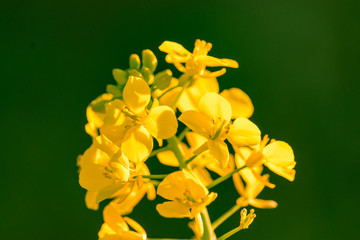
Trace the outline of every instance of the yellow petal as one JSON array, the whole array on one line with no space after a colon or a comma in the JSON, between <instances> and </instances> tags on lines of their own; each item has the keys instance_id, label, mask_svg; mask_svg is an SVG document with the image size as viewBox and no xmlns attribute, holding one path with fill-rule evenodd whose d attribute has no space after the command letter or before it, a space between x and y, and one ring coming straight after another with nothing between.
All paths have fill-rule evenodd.
<instances>
[{"instance_id":1,"label":"yellow petal","mask_svg":"<svg viewBox=\"0 0 360 240\"><path fill-rule=\"evenodd\" d=\"M192 174L185 170L183 171L177 171L170 174L159 184L157 191L158 195L169 200L181 199L186 200L185 193L189 193L195 201L200 201L208 194L208 190L197 180L196 180Z\"/></svg>"},{"instance_id":2,"label":"yellow petal","mask_svg":"<svg viewBox=\"0 0 360 240\"><path fill-rule=\"evenodd\" d=\"M130 177L129 166L129 162L126 156L119 150L118 152L113 155L109 164L110 169L111 167L112 173L118 180L123 181L128 181L129 177Z\"/></svg>"},{"instance_id":3,"label":"yellow petal","mask_svg":"<svg viewBox=\"0 0 360 240\"><path fill-rule=\"evenodd\" d=\"M277 202L276 202L272 200L253 199L250 199L249 202L249 204L257 208L268 209L276 208L278 206Z\"/></svg>"},{"instance_id":4,"label":"yellow petal","mask_svg":"<svg viewBox=\"0 0 360 240\"><path fill-rule=\"evenodd\" d=\"M167 52L165 53L177 55L179 59L176 59L179 61L181 56L184 60L185 60L187 56L191 54L189 51L185 49L182 45L175 42L168 41L164 41L159 47L160 51Z\"/></svg>"},{"instance_id":5,"label":"yellow petal","mask_svg":"<svg viewBox=\"0 0 360 240\"><path fill-rule=\"evenodd\" d=\"M200 63L210 67L214 67L223 66L227 67L238 68L238 64L235 60L227 59L220 59L210 56L204 55L206 56L198 56L197 59Z\"/></svg>"},{"instance_id":6,"label":"yellow petal","mask_svg":"<svg viewBox=\"0 0 360 240\"><path fill-rule=\"evenodd\" d=\"M168 150L170 151L167 151L161 152L157 154L157 157L162 164L169 166L178 167L179 165L179 163L173 151ZM181 142L179 144L179 148L183 155L186 159L191 157L192 155L191 151L190 150L185 143Z\"/></svg>"},{"instance_id":7,"label":"yellow petal","mask_svg":"<svg viewBox=\"0 0 360 240\"><path fill-rule=\"evenodd\" d=\"M94 141L94 145L109 156L110 157L114 154L119 150L119 147L112 142L106 137L103 135L99 135L101 136L96 137Z\"/></svg>"},{"instance_id":8,"label":"yellow petal","mask_svg":"<svg viewBox=\"0 0 360 240\"><path fill-rule=\"evenodd\" d=\"M166 93L159 99L160 105L165 105L170 107L174 106L177 100L180 93L181 95L182 87L178 87Z\"/></svg>"},{"instance_id":9,"label":"yellow petal","mask_svg":"<svg viewBox=\"0 0 360 240\"><path fill-rule=\"evenodd\" d=\"M148 104L150 100L150 89L148 85L143 79L134 77L130 76L132 77L129 77L128 81L124 88L123 93L123 97L124 101L129 108L133 111L135 112L139 112L143 111Z\"/></svg>"},{"instance_id":10,"label":"yellow petal","mask_svg":"<svg viewBox=\"0 0 360 240\"><path fill-rule=\"evenodd\" d=\"M197 77L195 78L194 78L193 82L190 87L186 88L180 98L177 105L180 111L183 112L189 110L198 110L198 105L200 100L205 94L210 92L217 93L219 92L219 86L217 81L216 78L209 78Z\"/></svg>"},{"instance_id":11,"label":"yellow petal","mask_svg":"<svg viewBox=\"0 0 360 240\"><path fill-rule=\"evenodd\" d=\"M118 125L122 124L124 120L124 114L122 111L125 105L126 104L122 101L118 99L116 99L112 101L107 103L105 106L106 116L104 120L105 121L109 124Z\"/></svg>"},{"instance_id":12,"label":"yellow petal","mask_svg":"<svg viewBox=\"0 0 360 240\"><path fill-rule=\"evenodd\" d=\"M261 139L261 133L258 127L253 123L249 120L245 118L237 118L230 127L230 129L227 135L228 140L234 145L240 147L248 146L252 146L258 144L260 144L259 143Z\"/></svg>"},{"instance_id":13,"label":"yellow petal","mask_svg":"<svg viewBox=\"0 0 360 240\"><path fill-rule=\"evenodd\" d=\"M213 125L211 119L206 115L202 113L196 111L191 110L189 111L183 112L179 118L179 121L183 122L184 124L192 130L202 135L207 138L211 138L212 129Z\"/></svg>"},{"instance_id":14,"label":"yellow petal","mask_svg":"<svg viewBox=\"0 0 360 240\"><path fill-rule=\"evenodd\" d=\"M80 168L83 168L85 165L90 164L94 164L106 166L108 163L110 159L108 155L93 144L90 148L87 149L83 155L79 157L80 159Z\"/></svg>"},{"instance_id":15,"label":"yellow petal","mask_svg":"<svg viewBox=\"0 0 360 240\"><path fill-rule=\"evenodd\" d=\"M99 232L98 231L99 240L115 240L115 237L114 237L116 233L108 224L104 223L104 225L103 223Z\"/></svg>"},{"instance_id":16,"label":"yellow petal","mask_svg":"<svg viewBox=\"0 0 360 240\"><path fill-rule=\"evenodd\" d=\"M165 202L157 205L156 208L160 215L167 218L182 218L189 217L191 216L190 211L190 207L189 207L184 203L176 201L172 201L168 202Z\"/></svg>"},{"instance_id":17,"label":"yellow petal","mask_svg":"<svg viewBox=\"0 0 360 240\"><path fill-rule=\"evenodd\" d=\"M225 168L227 166L229 158L229 154L228 147L226 143L220 140L209 140L208 143L210 153L219 163L221 168Z\"/></svg>"},{"instance_id":18,"label":"yellow petal","mask_svg":"<svg viewBox=\"0 0 360 240\"><path fill-rule=\"evenodd\" d=\"M214 180L211 177L210 173L208 172L206 168L200 166L195 164L194 162L195 160L190 163L191 167L191 171L201 183L205 186L209 185Z\"/></svg>"},{"instance_id":19,"label":"yellow petal","mask_svg":"<svg viewBox=\"0 0 360 240\"><path fill-rule=\"evenodd\" d=\"M103 118L104 120L105 115L104 113L98 112L93 111L92 106L102 101L109 101L113 98L112 94L103 94L97 98L90 103L86 110L86 114L88 122L88 123L85 127L87 133L92 136L95 137L98 135L97 132L97 128L101 127L103 123Z\"/></svg>"},{"instance_id":20,"label":"yellow petal","mask_svg":"<svg viewBox=\"0 0 360 240\"><path fill-rule=\"evenodd\" d=\"M253 151L250 149L246 147L236 148L235 146L235 164L237 168L240 168L246 165L246 160L249 158Z\"/></svg>"},{"instance_id":21,"label":"yellow petal","mask_svg":"<svg viewBox=\"0 0 360 240\"><path fill-rule=\"evenodd\" d=\"M100 133L107 137L109 140L117 144L121 145L121 142L126 132L127 128L132 122L133 121L131 118L127 117L123 111L124 106L125 106L124 102L121 101L117 99L115 100L110 102L106 104L106 113L103 126L100 129Z\"/></svg>"},{"instance_id":22,"label":"yellow petal","mask_svg":"<svg viewBox=\"0 0 360 240\"><path fill-rule=\"evenodd\" d=\"M207 141L207 140L208 139L203 136L194 132L187 132L186 135L186 139L188 142L191 148L191 149L195 149L199 147Z\"/></svg>"},{"instance_id":23,"label":"yellow petal","mask_svg":"<svg viewBox=\"0 0 360 240\"><path fill-rule=\"evenodd\" d=\"M119 213L118 210L118 209L114 203L110 203L104 208L103 213L104 221L110 228L116 232L126 231L130 230L129 229L126 223Z\"/></svg>"},{"instance_id":24,"label":"yellow petal","mask_svg":"<svg viewBox=\"0 0 360 240\"><path fill-rule=\"evenodd\" d=\"M201 99L199 103L199 111L211 118L215 123L219 123L220 122L225 121L226 123L230 121L232 112L231 107L231 105L222 97L219 94L215 93L206 93Z\"/></svg>"},{"instance_id":25,"label":"yellow petal","mask_svg":"<svg viewBox=\"0 0 360 240\"><path fill-rule=\"evenodd\" d=\"M161 163L168 166L177 167L179 166L179 163L175 155L172 151L168 150L168 151L161 152L157 154L157 157Z\"/></svg>"},{"instance_id":26,"label":"yellow petal","mask_svg":"<svg viewBox=\"0 0 360 240\"><path fill-rule=\"evenodd\" d=\"M252 115L254 111L254 107L251 100L247 94L240 89L236 88L230 88L232 89L225 90L220 93L220 95L226 99L231 105L232 111L232 118L236 118L241 117L250 118Z\"/></svg>"},{"instance_id":27,"label":"yellow petal","mask_svg":"<svg viewBox=\"0 0 360 240\"><path fill-rule=\"evenodd\" d=\"M112 201L112 203L117 210L118 215L125 215L130 214L133 210L133 209L141 200L144 196L146 192L146 188L143 188L139 189L134 183L134 187L133 187L130 192L125 192L124 195L126 196L120 196L121 199L117 198L116 199Z\"/></svg>"},{"instance_id":28,"label":"yellow petal","mask_svg":"<svg viewBox=\"0 0 360 240\"><path fill-rule=\"evenodd\" d=\"M193 218L200 213L203 209L217 198L217 193L211 192L202 202L194 205L191 209L191 218Z\"/></svg>"},{"instance_id":29,"label":"yellow petal","mask_svg":"<svg viewBox=\"0 0 360 240\"><path fill-rule=\"evenodd\" d=\"M285 142L281 141L275 141L266 146L263 150L263 153L266 159L265 164L268 168L277 174L289 180L289 181L293 181L295 177L295 171L293 168L295 167L296 163L294 159L294 154L292 149L290 145Z\"/></svg>"},{"instance_id":30,"label":"yellow petal","mask_svg":"<svg viewBox=\"0 0 360 240\"><path fill-rule=\"evenodd\" d=\"M156 196L156 190L153 184L151 183L146 183L148 184L144 184L144 187L146 190L148 200L155 200Z\"/></svg>"},{"instance_id":31,"label":"yellow petal","mask_svg":"<svg viewBox=\"0 0 360 240\"><path fill-rule=\"evenodd\" d=\"M232 175L233 180L235 188L240 195L243 196L245 193L245 189L244 184L241 179L239 173L236 173Z\"/></svg>"},{"instance_id":32,"label":"yellow petal","mask_svg":"<svg viewBox=\"0 0 360 240\"><path fill-rule=\"evenodd\" d=\"M142 235L142 238L139 239L144 240L146 239L146 234L145 230L141 227L141 225L132 219L128 217L124 217L124 219L127 223L129 225L134 229L137 233Z\"/></svg>"},{"instance_id":33,"label":"yellow petal","mask_svg":"<svg viewBox=\"0 0 360 240\"><path fill-rule=\"evenodd\" d=\"M116 193L121 189L125 187L128 183L126 182L119 182L106 186L100 190L96 198L96 203L98 203L106 199L114 197L115 193Z\"/></svg>"},{"instance_id":34,"label":"yellow petal","mask_svg":"<svg viewBox=\"0 0 360 240\"><path fill-rule=\"evenodd\" d=\"M240 173L247 185L246 186L245 193L244 195L249 199L254 199L258 196L265 186L263 182L259 181L253 174L253 170L252 172L250 169L245 169ZM267 181L268 177L266 178L263 176Z\"/></svg>"},{"instance_id":35,"label":"yellow petal","mask_svg":"<svg viewBox=\"0 0 360 240\"><path fill-rule=\"evenodd\" d=\"M110 185L113 184L113 180L106 177L105 175L106 171L104 166L93 164L88 164L81 168L79 176L79 182L81 186L89 191L98 192L105 187Z\"/></svg>"},{"instance_id":36,"label":"yellow petal","mask_svg":"<svg viewBox=\"0 0 360 240\"><path fill-rule=\"evenodd\" d=\"M233 171L234 169L234 162L233 155L231 154L229 154L229 159L228 164L225 168L221 168L219 162L210 154L206 152L199 156L207 160L206 167L206 168L213 172L217 173L218 175L223 176Z\"/></svg>"},{"instance_id":37,"label":"yellow petal","mask_svg":"<svg viewBox=\"0 0 360 240\"><path fill-rule=\"evenodd\" d=\"M150 154L153 148L153 142L152 137L148 131L144 126L140 125L132 127L128 130L123 140L123 142L121 148L123 152L129 160L135 163L141 162L146 160Z\"/></svg>"},{"instance_id":38,"label":"yellow petal","mask_svg":"<svg viewBox=\"0 0 360 240\"><path fill-rule=\"evenodd\" d=\"M96 201L96 197L98 193L96 192L91 191L87 191L85 197L85 201L87 208L97 211L95 210L98 210L99 206L98 202L97 204Z\"/></svg>"},{"instance_id":39,"label":"yellow petal","mask_svg":"<svg viewBox=\"0 0 360 240\"><path fill-rule=\"evenodd\" d=\"M177 130L178 124L175 114L171 108L167 106L160 106L152 109L144 123L146 128L150 132L153 137L161 139L167 139L171 137L175 134Z\"/></svg>"}]
</instances>

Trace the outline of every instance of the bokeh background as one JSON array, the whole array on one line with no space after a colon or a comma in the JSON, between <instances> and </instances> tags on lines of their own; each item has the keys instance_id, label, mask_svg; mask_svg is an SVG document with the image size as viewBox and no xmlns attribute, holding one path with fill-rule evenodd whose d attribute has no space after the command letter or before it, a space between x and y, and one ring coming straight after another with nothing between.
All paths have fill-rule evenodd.
<instances>
[{"instance_id":1,"label":"bokeh background","mask_svg":"<svg viewBox=\"0 0 360 240\"><path fill-rule=\"evenodd\" d=\"M218 79L222 88L239 87L251 97L255 106L253 120L263 132L274 138L288 142L295 150L297 175L293 184L277 176L270 177L277 186L273 191L265 190L260 197L278 201L279 207L274 210L256 210L257 216L251 228L229 239L309 239L359 239L359 123L359 62L360 48L359 1L342 0L336 1L329 0L295 1L284 0L262 1L258 0L186 1L73 1L33 1L1 0L0 5L0 78L1 83L0 206L0 240L23 239L51 240L64 239L97 239L97 233L102 223L102 213L86 209L84 202L85 191L78 184L76 159L91 143L90 137L85 134L85 108L90 101L105 91L106 84L114 83L111 73L113 68L127 68L129 55L147 48L153 50L159 60L159 70L168 68L158 47L164 40L177 41L192 50L195 39L199 38L213 43L212 56L235 59L239 62L239 69L228 69L228 73ZM154 209L155 202L142 201L131 215L146 228L149 237L190 237L191 233L183 220L162 219ZM222 212L231 207L237 197L234 187L228 182L214 190L221 195L209 208L212 219L216 219ZM218 232L218 236L238 225L239 215L235 214ZM149 163L154 172L158 171L156 159L150 159Z\"/></svg>"}]
</instances>

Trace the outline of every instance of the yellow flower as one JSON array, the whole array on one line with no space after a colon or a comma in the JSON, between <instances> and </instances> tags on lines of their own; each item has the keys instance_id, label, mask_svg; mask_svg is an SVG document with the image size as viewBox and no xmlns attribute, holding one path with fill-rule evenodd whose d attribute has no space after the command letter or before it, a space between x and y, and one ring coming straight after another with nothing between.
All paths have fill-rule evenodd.
<instances>
[{"instance_id":1,"label":"yellow flower","mask_svg":"<svg viewBox=\"0 0 360 240\"><path fill-rule=\"evenodd\" d=\"M182 218L186 217L193 218L198 214L208 205L213 201L214 201L217 195L216 193L209 193L206 187L204 187L189 171L184 170L182 171L177 171L170 174L159 184L157 191L158 195L162 196L162 197L172 201L165 202L156 206L157 211L164 217L173 218Z\"/></svg>"},{"instance_id":2,"label":"yellow flower","mask_svg":"<svg viewBox=\"0 0 360 240\"><path fill-rule=\"evenodd\" d=\"M98 192L107 187L117 183L127 182L130 176L129 162L127 158L121 151L118 146L117 146L104 137L105 136L100 135L94 139L94 143L84 154L81 158L80 167L80 172L79 181L81 186L89 191Z\"/></svg>"},{"instance_id":3,"label":"yellow flower","mask_svg":"<svg viewBox=\"0 0 360 240\"><path fill-rule=\"evenodd\" d=\"M156 196L156 191L154 185L149 182L146 182L141 185L134 182L132 183L134 184L127 184L126 187L117 193L116 197L111 203L120 215L125 215L130 214L133 210L133 209L141 200L144 196L146 193L147 195L148 200L154 200ZM127 188L126 190L124 189Z\"/></svg>"},{"instance_id":4,"label":"yellow flower","mask_svg":"<svg viewBox=\"0 0 360 240\"><path fill-rule=\"evenodd\" d=\"M238 117L250 118L252 115L254 111L254 107L250 98L247 94L240 89L238 88L229 88L231 89L226 89L221 92L220 95L226 99L230 104L232 109L232 118L240 118Z\"/></svg>"},{"instance_id":5,"label":"yellow flower","mask_svg":"<svg viewBox=\"0 0 360 240\"><path fill-rule=\"evenodd\" d=\"M269 200L258 199L257 197L261 192L265 186L264 181L268 181L269 175L265 175L261 176L260 175L263 169L263 166L258 166L253 169L246 168L237 173L234 174L233 177L234 184L236 189L241 196L237 199L237 203L244 207L251 205L257 208L276 208L277 204L275 201ZM236 164L238 168L244 166L244 162L236 156ZM244 187L243 181L239 178L241 177L247 185ZM259 175L263 179L259 181Z\"/></svg>"},{"instance_id":6,"label":"yellow flower","mask_svg":"<svg viewBox=\"0 0 360 240\"><path fill-rule=\"evenodd\" d=\"M133 120L133 122L129 127L124 137L121 148L125 155L134 162L138 162L145 161L151 153L153 146L152 137L155 137L161 145L163 139L167 139L171 137L176 133L178 125L175 114L171 108L167 106L160 106L157 100L153 101L150 111L147 107L151 98L149 85L141 78L130 77L124 88L123 96L127 109L125 114Z\"/></svg>"},{"instance_id":7,"label":"yellow flower","mask_svg":"<svg viewBox=\"0 0 360 240\"><path fill-rule=\"evenodd\" d=\"M267 146L269 139L266 134L263 139L259 145L250 152L246 150L237 151L237 155L244 161L246 165L250 168L263 164L269 168L273 172L285 178L290 181L293 181L295 177L295 172L296 172L294 168L296 164L293 151L290 145L285 142L281 141L272 140Z\"/></svg>"},{"instance_id":8,"label":"yellow flower","mask_svg":"<svg viewBox=\"0 0 360 240\"><path fill-rule=\"evenodd\" d=\"M100 201L109 198L120 197L124 198L132 192L136 183L136 180L138 175L148 175L149 172L145 164L139 165L129 162L126 156L121 152L120 148L102 135L100 135L94 139L94 143L89 149L85 151L84 155L80 156L80 167L79 182L82 187L88 190L85 200L88 207L96 210ZM150 186L144 184L144 188L138 189L138 191L143 192L142 196L147 192L151 191ZM133 180L134 177L137 177Z\"/></svg>"},{"instance_id":9,"label":"yellow flower","mask_svg":"<svg viewBox=\"0 0 360 240\"><path fill-rule=\"evenodd\" d=\"M169 87L163 91L158 91L152 95L157 96L161 96L161 98L159 100L162 105L174 106L176 100L178 100L176 104L177 108L182 112L190 110L200 110L198 105L200 100L205 94L210 93L219 93L219 86L216 78L207 78L207 79L198 77L198 78L193 79L192 84L184 89L182 86L178 86L178 80L173 78L172 83ZM251 117L254 111L254 107L250 98L247 94L240 89L236 88L229 89L225 89L219 94L224 98L230 103L232 110L232 119L240 117L249 118ZM166 92L168 90L172 88L174 88L173 90ZM161 93L165 93L163 96ZM180 97L178 99L179 93Z\"/></svg>"},{"instance_id":10,"label":"yellow flower","mask_svg":"<svg viewBox=\"0 0 360 240\"><path fill-rule=\"evenodd\" d=\"M111 98L111 95L103 95L94 101L88 108L88 116L89 122L86 127L87 132L95 138L98 134L97 132L99 128L100 133L121 148L126 157L131 161L135 163L139 163L145 161L151 153L153 146L153 136L157 139L161 146L162 140L172 137L176 133L178 124L173 110L167 106L160 106L156 99L152 102L152 106L148 110L148 106L151 99L149 86L143 79L130 76L125 86L123 92L123 100L116 99L105 103L105 109L104 113L100 112L94 112L92 106L100 102Z\"/></svg>"},{"instance_id":11,"label":"yellow flower","mask_svg":"<svg viewBox=\"0 0 360 240\"><path fill-rule=\"evenodd\" d=\"M116 99L105 104L105 115L103 120L103 124L100 126L99 131L102 135L106 136L108 139L120 147L126 134L133 122L132 118L127 117L125 113L124 114L125 103L118 99Z\"/></svg>"},{"instance_id":12,"label":"yellow flower","mask_svg":"<svg viewBox=\"0 0 360 240\"><path fill-rule=\"evenodd\" d=\"M236 61L228 59L220 59L213 57L207 55L212 47L212 43L207 43L198 39L196 43L192 54L181 45L175 42L167 41L163 42L159 48L162 51L167 53L166 60L169 63L173 63L178 70L184 73L189 76L216 77L221 75L226 72L225 68L215 72L210 73L205 70L206 66L213 67L217 67L222 66L227 67L238 68L238 64ZM185 65L181 64L185 62Z\"/></svg>"},{"instance_id":13,"label":"yellow flower","mask_svg":"<svg viewBox=\"0 0 360 240\"><path fill-rule=\"evenodd\" d=\"M260 131L256 125L246 118L238 118L232 123L230 122L232 114L231 105L221 96L215 93L208 93L203 97L202 97L199 103L199 111L185 111L179 118L179 120L189 127L193 131L203 136L207 139L206 143L199 147L199 153L203 150L209 149L211 154L218 160L222 168L226 167L228 162L229 156L228 145L223 141L227 138L234 146L252 146L258 144L260 140ZM196 153L197 149L193 152Z\"/></svg>"},{"instance_id":14,"label":"yellow flower","mask_svg":"<svg viewBox=\"0 0 360 240\"><path fill-rule=\"evenodd\" d=\"M209 170L216 173L221 176L223 176L232 171L234 168L233 160L229 161L230 165L226 168L221 168L218 161L210 154L208 150L200 154L188 164L188 168L197 178L202 184L206 186L210 184L213 180L210 175L208 171ZM196 149L206 142L207 140L206 138L194 132L186 132L186 139L190 146L190 149L185 143L181 142L179 144L179 148L186 159L188 159L193 156L192 151ZM170 150L164 151L157 154L157 157L162 164L175 167L179 167L179 163L174 153ZM232 155L229 156L232 158Z\"/></svg>"},{"instance_id":15,"label":"yellow flower","mask_svg":"<svg viewBox=\"0 0 360 240\"><path fill-rule=\"evenodd\" d=\"M105 101L109 101L113 98L112 94L103 94L97 98L90 103L86 110L86 114L88 122L85 126L86 133L93 137L99 136L97 131L103 124L105 113L100 111L95 112L92 107Z\"/></svg>"},{"instance_id":16,"label":"yellow flower","mask_svg":"<svg viewBox=\"0 0 360 240\"><path fill-rule=\"evenodd\" d=\"M122 217L120 213L118 208L111 203L105 207L103 213L104 219L104 223L101 228L98 234L99 236L99 240L145 240L147 237L145 230L135 221L127 217ZM136 231L129 230L129 225L135 230Z\"/></svg>"}]
</instances>

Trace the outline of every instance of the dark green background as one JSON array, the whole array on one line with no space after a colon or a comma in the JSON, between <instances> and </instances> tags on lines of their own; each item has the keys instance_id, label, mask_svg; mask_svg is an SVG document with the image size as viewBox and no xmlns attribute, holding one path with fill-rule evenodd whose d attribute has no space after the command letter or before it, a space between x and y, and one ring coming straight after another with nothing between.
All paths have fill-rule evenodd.
<instances>
[{"instance_id":1,"label":"dark green background","mask_svg":"<svg viewBox=\"0 0 360 240\"><path fill-rule=\"evenodd\" d=\"M274 210L256 210L257 217L250 229L230 239L359 239L359 186L359 95L358 91L360 52L359 1L332 0L294 1L285 0L259 1L150 1L0 1L0 31L1 125L0 240L21 239L97 239L97 233L102 223L102 213L86 209L84 202L85 191L78 184L76 159L92 142L84 131L86 105L104 91L106 84L113 83L111 72L114 67L127 68L129 53L139 53L146 48L153 50L158 57L160 70L165 69L164 56L157 48L164 40L177 41L192 50L195 39L199 38L213 43L212 56L236 59L239 63L239 69L229 69L227 74L218 79L222 88L239 87L249 94L255 106L253 120L263 132L274 138L286 141L294 148L297 164L296 180L292 183L274 175L270 178L278 185L273 191L265 190L260 197L277 200L280 206ZM142 224L150 237L189 237L190 233L183 221L163 219L154 211L155 203L143 201L131 216ZM233 204L237 194L228 182L215 189L221 195L209 208L213 220ZM219 228L218 236L236 226L240 218L237 213L224 227Z\"/></svg>"}]
</instances>

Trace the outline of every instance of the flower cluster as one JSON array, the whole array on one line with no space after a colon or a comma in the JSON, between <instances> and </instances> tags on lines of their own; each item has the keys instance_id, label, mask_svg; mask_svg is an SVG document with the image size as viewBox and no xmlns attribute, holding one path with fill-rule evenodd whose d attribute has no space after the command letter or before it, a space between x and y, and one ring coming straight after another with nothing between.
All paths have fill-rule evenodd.
<instances>
[{"instance_id":1,"label":"flower cluster","mask_svg":"<svg viewBox=\"0 0 360 240\"><path fill-rule=\"evenodd\" d=\"M189 226L194 232L194 239L212 240L217 239L226 239L240 230L248 228L255 218L254 209L248 215L245 207L250 205L256 208L276 208L276 201L259 199L258 196L265 187L274 188L274 184L269 181L269 174L263 174L264 167L290 181L295 179L295 164L293 150L286 142L271 140L266 134L262 139L260 129L249 119L255 110L248 95L238 88L232 88L220 92L217 78L226 72L225 68L211 72L206 67L226 67L237 68L238 64L235 60L217 58L207 55L213 45L197 39L192 53L178 43L166 41L158 48L167 54L165 60L175 66L182 74L176 79L169 69L156 73L157 59L151 50L143 50L141 60L137 54L131 54L128 70L114 69L113 74L116 84L109 84L106 88L106 92L91 102L86 111L88 122L85 127L86 132L92 137L92 144L78 159L80 185L87 190L85 201L88 208L97 210L101 201L111 199L110 203L103 210L104 222L99 233L99 240L114 239L148 239L145 230L135 221L127 217L144 196L153 201L157 194L167 200L157 205L156 209L161 216L168 218L190 218ZM217 197L217 194L210 189L231 177L239 196L234 206L211 224L207 208ZM239 226L220 237L216 237L215 229L240 208L242 208ZM151 174L145 162L155 157L166 166L178 167L176 171L164 174ZM153 137L156 139L155 150Z\"/></svg>"}]
</instances>

